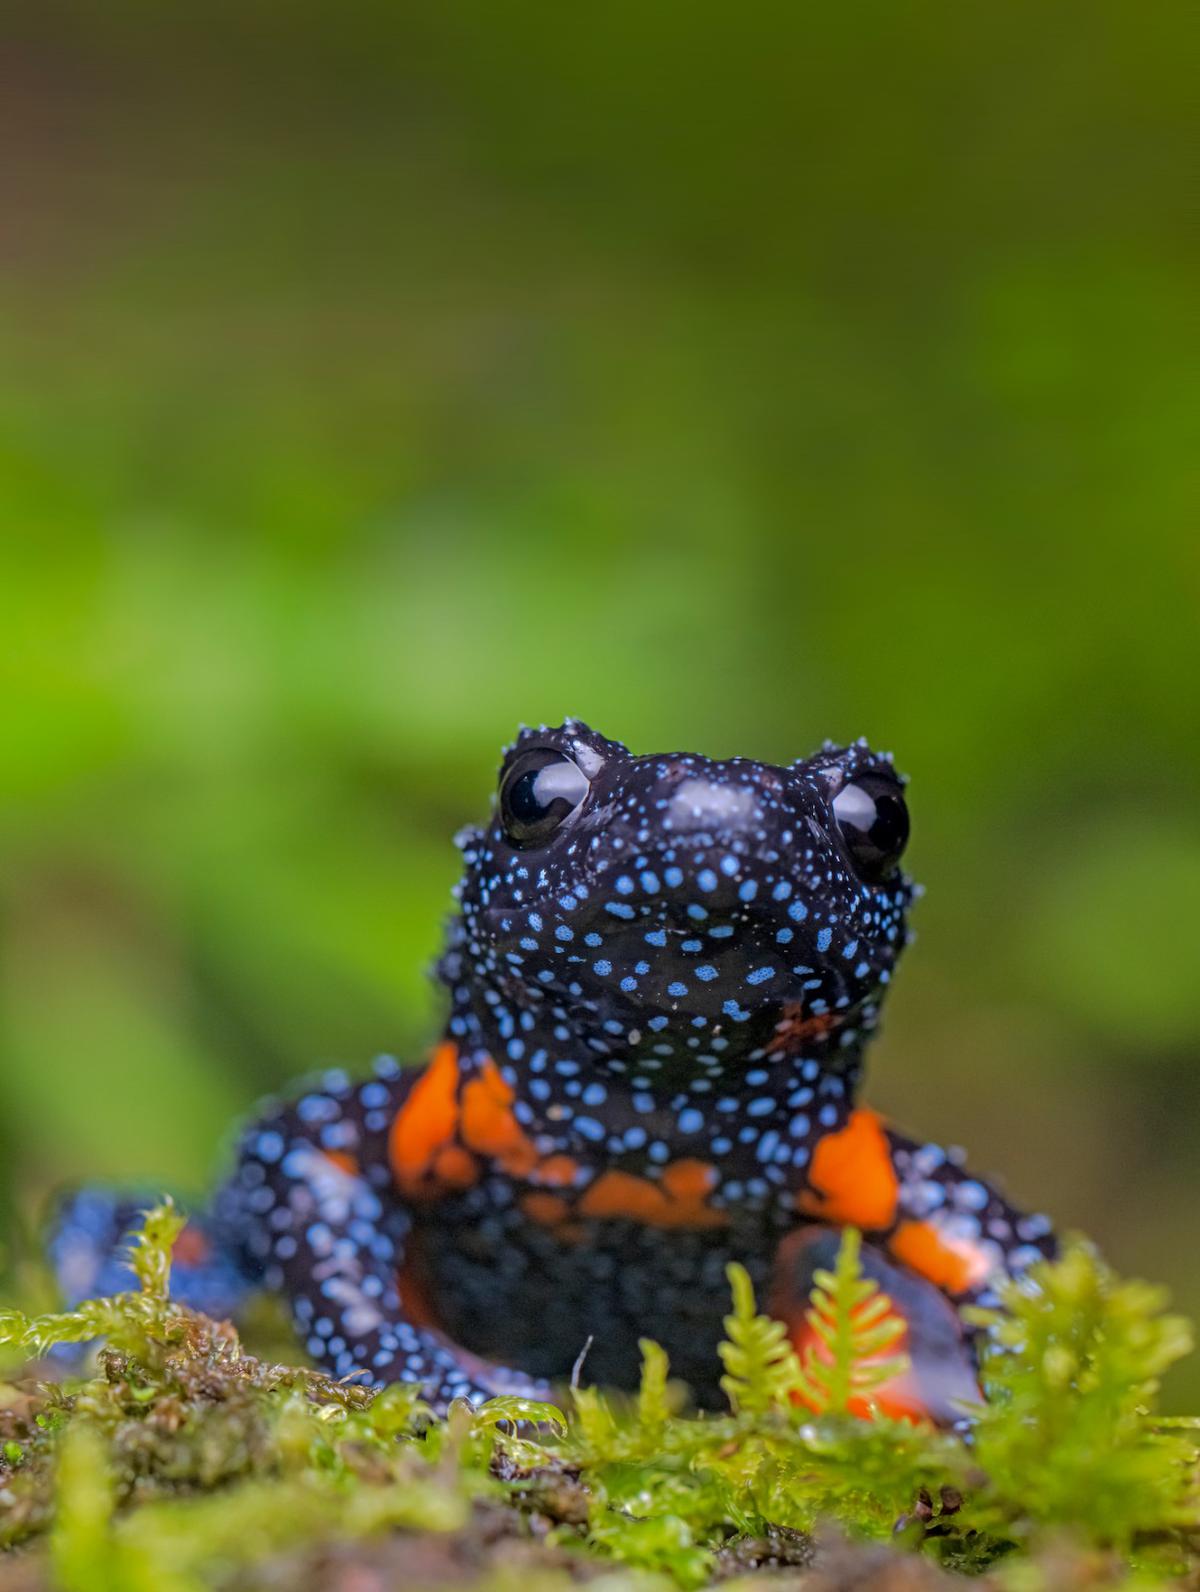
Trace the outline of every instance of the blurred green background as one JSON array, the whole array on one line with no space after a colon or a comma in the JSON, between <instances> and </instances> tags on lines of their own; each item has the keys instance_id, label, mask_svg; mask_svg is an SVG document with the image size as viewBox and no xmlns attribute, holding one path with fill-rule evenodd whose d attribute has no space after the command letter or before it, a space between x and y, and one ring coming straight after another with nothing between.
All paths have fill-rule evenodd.
<instances>
[{"instance_id":1,"label":"blurred green background","mask_svg":"<svg viewBox=\"0 0 1200 1592\"><path fill-rule=\"evenodd\" d=\"M0 740L0 1165L10 1226L63 1180L98 1177L201 1186L217 1171L230 1125L261 1092L315 1064L421 1052L439 1018L426 974L457 867L450 833L486 808L499 749L518 723L577 714L634 746L791 759L823 739L867 734L913 775L913 868L930 889L873 1063L873 1098L913 1130L970 1144L972 1161L1198 1311L1199 563L1188 455L1199 394L1184 136L1195 98L1180 6L830 7L292 6L214 1L201 7L50 8L6 24L0 402L4 728ZM1177 1404L1200 1398L1197 1363L1173 1385Z\"/></svg>"}]
</instances>

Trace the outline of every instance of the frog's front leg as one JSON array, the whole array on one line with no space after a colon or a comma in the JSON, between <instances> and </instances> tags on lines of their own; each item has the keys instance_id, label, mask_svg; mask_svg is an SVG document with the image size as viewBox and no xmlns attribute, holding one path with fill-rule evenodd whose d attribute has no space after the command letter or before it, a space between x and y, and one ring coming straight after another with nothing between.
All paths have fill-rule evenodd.
<instances>
[{"instance_id":1,"label":"frog's front leg","mask_svg":"<svg viewBox=\"0 0 1200 1592\"><path fill-rule=\"evenodd\" d=\"M875 1112L862 1108L853 1111L843 1127L817 1140L795 1203L799 1225L782 1242L776 1260L770 1309L792 1328L793 1341L802 1346L812 1340L805 1314L816 1268L832 1268L844 1225L862 1230L862 1268L890 1298L906 1329L902 1345L911 1363L908 1375L882 1389L876 1402L894 1414L923 1414L945 1423L957 1418L962 1402L978 1398L975 1332L963 1319L963 1306L996 1304L996 1281L1021 1275L1034 1262L1055 1253L1055 1241L1047 1219L1018 1212L990 1185L972 1176L956 1154L906 1138L885 1124Z\"/></svg>"},{"instance_id":2,"label":"frog's front leg","mask_svg":"<svg viewBox=\"0 0 1200 1592\"><path fill-rule=\"evenodd\" d=\"M265 1288L286 1297L300 1336L313 1359L336 1377L364 1376L369 1383L419 1382L428 1401L441 1410L456 1396L477 1400L505 1393L542 1398L546 1389L518 1371L501 1368L468 1353L431 1326L414 1322L406 1311L400 1280L412 1218L392 1186L387 1154L388 1132L422 1075L385 1066L384 1075L356 1085L334 1075L293 1104L271 1112L243 1135L236 1172L217 1197L217 1221Z\"/></svg>"}]
</instances>

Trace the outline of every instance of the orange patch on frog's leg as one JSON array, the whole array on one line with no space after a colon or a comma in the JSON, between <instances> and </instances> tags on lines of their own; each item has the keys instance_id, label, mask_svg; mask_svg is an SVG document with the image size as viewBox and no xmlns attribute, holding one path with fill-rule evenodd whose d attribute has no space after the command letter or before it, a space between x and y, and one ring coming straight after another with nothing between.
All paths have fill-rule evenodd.
<instances>
[{"instance_id":1,"label":"orange patch on frog's leg","mask_svg":"<svg viewBox=\"0 0 1200 1592\"><path fill-rule=\"evenodd\" d=\"M949 1294L965 1294L985 1281L993 1265L984 1251L968 1240L959 1239L940 1231L932 1223L914 1220L902 1223L888 1240L888 1248L895 1258Z\"/></svg>"},{"instance_id":2,"label":"orange patch on frog's leg","mask_svg":"<svg viewBox=\"0 0 1200 1592\"><path fill-rule=\"evenodd\" d=\"M885 1230L895 1218L899 1189L889 1142L879 1115L861 1107L852 1113L843 1129L825 1135L815 1147L808 1171L809 1186L797 1196L797 1206L808 1214L839 1225L851 1225L868 1230Z\"/></svg>"},{"instance_id":3,"label":"orange patch on frog's leg","mask_svg":"<svg viewBox=\"0 0 1200 1592\"><path fill-rule=\"evenodd\" d=\"M728 1214L707 1204L706 1197L719 1180L717 1170L702 1162L688 1159L673 1163L665 1169L659 1182L619 1170L606 1171L584 1192L576 1208L581 1216L633 1220L646 1225L660 1227L716 1227L728 1225Z\"/></svg>"},{"instance_id":4,"label":"orange patch on frog's leg","mask_svg":"<svg viewBox=\"0 0 1200 1592\"><path fill-rule=\"evenodd\" d=\"M960 1417L962 1403L977 1402L980 1396L974 1360L958 1310L942 1290L890 1258L878 1242L862 1245L861 1262L864 1272L888 1298L893 1315L904 1322L905 1334L886 1348L885 1359L903 1352L910 1358L909 1370L853 1404L855 1414L870 1415L872 1405L890 1416L914 1420L927 1418L944 1425ZM825 1350L807 1319L816 1269L833 1269L842 1236L837 1229L814 1224L794 1229L779 1245L764 1308L785 1325L791 1342L802 1356L808 1347L824 1358Z\"/></svg>"},{"instance_id":5,"label":"orange patch on frog's leg","mask_svg":"<svg viewBox=\"0 0 1200 1592\"><path fill-rule=\"evenodd\" d=\"M361 1175L361 1169L357 1157L347 1151L333 1150L325 1150L321 1152L327 1161L346 1174L357 1177Z\"/></svg>"},{"instance_id":6,"label":"orange patch on frog's leg","mask_svg":"<svg viewBox=\"0 0 1200 1592\"><path fill-rule=\"evenodd\" d=\"M388 1152L392 1171L400 1191L410 1195L435 1192L430 1185L436 1157L454 1139L459 1120L458 1089L459 1076L457 1047L447 1042L438 1047L428 1067L417 1081L395 1117L390 1130Z\"/></svg>"},{"instance_id":7,"label":"orange patch on frog's leg","mask_svg":"<svg viewBox=\"0 0 1200 1592\"><path fill-rule=\"evenodd\" d=\"M860 1419L871 1420L883 1415L913 1423L935 1419L933 1413L923 1399L911 1367L886 1380L868 1394L849 1399L847 1411ZM832 1361L831 1351L805 1317L797 1326L788 1326L792 1344L803 1364L810 1356L827 1365ZM908 1320L893 1303L892 1309L879 1321L893 1320L903 1323L904 1332L896 1336L877 1359L892 1358L908 1351ZM809 1403L800 1395L796 1395L796 1403Z\"/></svg>"}]
</instances>

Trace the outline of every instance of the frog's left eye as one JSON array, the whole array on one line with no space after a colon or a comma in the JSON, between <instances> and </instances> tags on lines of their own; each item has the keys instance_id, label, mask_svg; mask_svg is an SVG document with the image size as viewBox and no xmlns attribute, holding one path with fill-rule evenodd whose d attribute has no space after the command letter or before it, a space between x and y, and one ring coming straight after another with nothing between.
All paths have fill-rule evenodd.
<instances>
[{"instance_id":1,"label":"frog's left eye","mask_svg":"<svg viewBox=\"0 0 1200 1592\"><path fill-rule=\"evenodd\" d=\"M530 750L518 756L503 776L499 798L500 817L507 840L515 849L544 845L586 799L590 788L589 781L578 765L563 753L547 748Z\"/></svg>"},{"instance_id":2,"label":"frog's left eye","mask_svg":"<svg viewBox=\"0 0 1200 1592\"><path fill-rule=\"evenodd\" d=\"M895 870L907 842L910 828L908 810L898 779L887 775L864 773L843 787L833 799L832 808L848 852L858 875L868 883L878 882Z\"/></svg>"}]
</instances>

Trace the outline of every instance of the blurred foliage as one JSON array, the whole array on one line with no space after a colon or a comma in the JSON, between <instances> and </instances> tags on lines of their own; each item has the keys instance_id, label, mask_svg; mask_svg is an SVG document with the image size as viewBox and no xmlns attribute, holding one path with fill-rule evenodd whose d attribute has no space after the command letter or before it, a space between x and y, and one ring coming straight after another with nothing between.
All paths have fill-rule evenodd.
<instances>
[{"instance_id":1,"label":"blurred foliage","mask_svg":"<svg viewBox=\"0 0 1200 1592\"><path fill-rule=\"evenodd\" d=\"M456 867L449 833L484 808L500 746L518 722L577 713L634 745L791 758L831 734L891 746L913 778L913 867L930 889L874 1068L874 1097L914 1131L959 1139L1019 1197L1095 1234L1121 1265L1169 1280L1187 1309L1200 1310L1194 1251L1200 1017L1196 534L1187 453L1198 398L1184 134L1195 105L1181 6L791 7L389 7L367 3L85 7L53 1L7 23L0 114L6 149L0 329L0 676L6 712L0 747L0 1166L11 1219L25 1221L54 1182L98 1175L199 1186L215 1173L228 1127L260 1092L317 1063L420 1052L437 1020L425 974Z\"/></svg>"}]
</instances>

